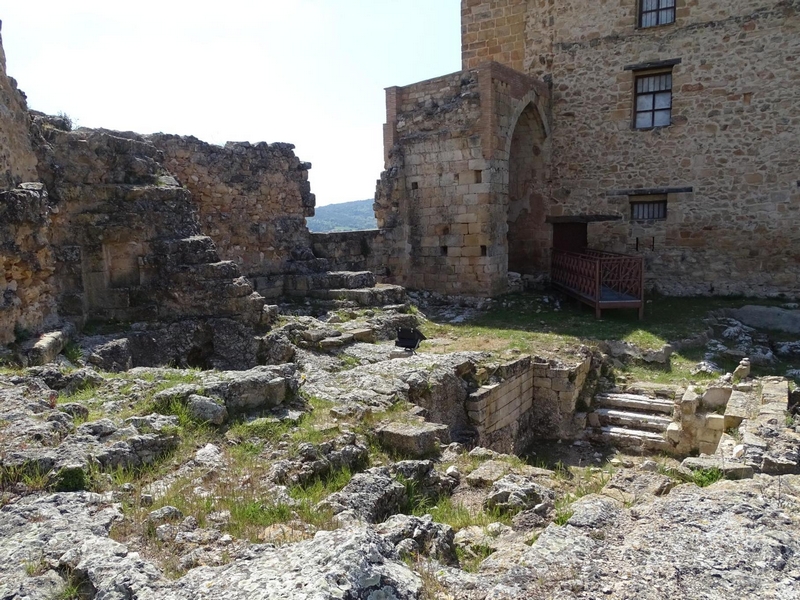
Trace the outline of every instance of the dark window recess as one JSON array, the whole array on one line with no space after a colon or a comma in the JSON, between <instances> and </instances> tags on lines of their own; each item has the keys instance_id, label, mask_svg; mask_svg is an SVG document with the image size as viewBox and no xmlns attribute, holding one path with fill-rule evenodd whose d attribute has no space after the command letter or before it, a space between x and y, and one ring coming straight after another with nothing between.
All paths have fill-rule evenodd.
<instances>
[{"instance_id":1,"label":"dark window recess","mask_svg":"<svg viewBox=\"0 0 800 600\"><path fill-rule=\"evenodd\" d=\"M419 186L418 182L412 182L411 185L411 190L417 190Z\"/></svg>"},{"instance_id":2,"label":"dark window recess","mask_svg":"<svg viewBox=\"0 0 800 600\"><path fill-rule=\"evenodd\" d=\"M488 250L486 245L482 245L480 246L481 252L481 256L485 257L486 256L488 255Z\"/></svg>"},{"instance_id":3,"label":"dark window recess","mask_svg":"<svg viewBox=\"0 0 800 600\"><path fill-rule=\"evenodd\" d=\"M667 211L667 200L660 200L662 201L631 202L631 219L639 221L642 220L661 220L666 219Z\"/></svg>"},{"instance_id":4,"label":"dark window recess","mask_svg":"<svg viewBox=\"0 0 800 600\"><path fill-rule=\"evenodd\" d=\"M676 0L640 0L640 14L639 25L643 28L651 27L673 23L675 20L676 11L675 13Z\"/></svg>"},{"instance_id":5,"label":"dark window recess","mask_svg":"<svg viewBox=\"0 0 800 600\"><path fill-rule=\"evenodd\" d=\"M482 172L483 171L477 170L475 172L475 183L478 184L482 183Z\"/></svg>"},{"instance_id":6,"label":"dark window recess","mask_svg":"<svg viewBox=\"0 0 800 600\"><path fill-rule=\"evenodd\" d=\"M441 245L440 250L442 256L447 256L448 254L448 247L446 246L442 246Z\"/></svg>"},{"instance_id":7,"label":"dark window recess","mask_svg":"<svg viewBox=\"0 0 800 600\"><path fill-rule=\"evenodd\" d=\"M667 126L671 124L672 94L672 73L661 73L660 74L640 76L636 77L636 90L635 99L636 103L635 124L636 129L642 129Z\"/></svg>"}]
</instances>

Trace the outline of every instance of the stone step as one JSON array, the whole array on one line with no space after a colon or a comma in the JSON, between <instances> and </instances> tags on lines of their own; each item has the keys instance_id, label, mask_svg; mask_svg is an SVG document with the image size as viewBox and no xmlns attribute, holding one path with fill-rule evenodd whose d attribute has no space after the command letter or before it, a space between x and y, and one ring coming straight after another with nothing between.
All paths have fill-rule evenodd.
<instances>
[{"instance_id":1,"label":"stone step","mask_svg":"<svg viewBox=\"0 0 800 600\"><path fill-rule=\"evenodd\" d=\"M640 395L665 399L672 399L679 398L683 395L684 387L679 385L675 385L658 383L637 381L625 385L623 391L629 394Z\"/></svg>"},{"instance_id":2,"label":"stone step","mask_svg":"<svg viewBox=\"0 0 800 600\"><path fill-rule=\"evenodd\" d=\"M619 426L664 433L673 419L664 416L637 412L625 411L613 409L602 408L595 411L599 417L601 424Z\"/></svg>"},{"instance_id":3,"label":"stone step","mask_svg":"<svg viewBox=\"0 0 800 600\"><path fill-rule=\"evenodd\" d=\"M308 285L309 289L351 289L373 288L377 283L375 275L369 271L360 271L356 272L346 271L331 272L321 273L309 276L309 280Z\"/></svg>"},{"instance_id":4,"label":"stone step","mask_svg":"<svg viewBox=\"0 0 800 600\"><path fill-rule=\"evenodd\" d=\"M348 289L310 290L307 295L320 300L342 300L354 302L361 306L384 306L392 304L403 304L406 300L406 295L405 288L400 286L384 284L379 284L372 288L354 289Z\"/></svg>"},{"instance_id":5,"label":"stone step","mask_svg":"<svg viewBox=\"0 0 800 600\"><path fill-rule=\"evenodd\" d=\"M604 426L599 429L599 435L597 435L601 440L614 446L633 448L644 450L653 450L657 451L661 450L668 451L672 448L662 435L650 431L646 431L613 426Z\"/></svg>"},{"instance_id":6,"label":"stone step","mask_svg":"<svg viewBox=\"0 0 800 600\"><path fill-rule=\"evenodd\" d=\"M724 425L725 429L738 428L744 419L753 419L757 417L760 409L760 402L754 393L745 392L733 390L726 406L724 416L725 420Z\"/></svg>"},{"instance_id":7,"label":"stone step","mask_svg":"<svg viewBox=\"0 0 800 600\"><path fill-rule=\"evenodd\" d=\"M596 405L607 408L615 408L656 413L672 414L674 407L674 402L669 400L628 393L609 393L605 394L597 394L594 398Z\"/></svg>"}]
</instances>

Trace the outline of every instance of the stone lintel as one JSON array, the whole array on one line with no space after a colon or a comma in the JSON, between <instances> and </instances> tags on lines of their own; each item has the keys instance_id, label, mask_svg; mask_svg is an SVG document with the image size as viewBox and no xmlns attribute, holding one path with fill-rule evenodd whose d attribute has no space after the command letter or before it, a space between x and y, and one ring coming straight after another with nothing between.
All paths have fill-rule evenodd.
<instances>
[{"instance_id":1,"label":"stone lintel","mask_svg":"<svg viewBox=\"0 0 800 600\"><path fill-rule=\"evenodd\" d=\"M681 64L682 60L681 58L675 58L659 61L654 61L632 64L624 66L622 70L629 71L639 71L651 69L655 69L669 67Z\"/></svg>"},{"instance_id":2,"label":"stone lintel","mask_svg":"<svg viewBox=\"0 0 800 600\"><path fill-rule=\"evenodd\" d=\"M685 193L693 193L693 186L688 186L686 187L654 188L643 188L619 190L612 191L607 194L610 196L632 196L655 195L659 195Z\"/></svg>"}]
</instances>

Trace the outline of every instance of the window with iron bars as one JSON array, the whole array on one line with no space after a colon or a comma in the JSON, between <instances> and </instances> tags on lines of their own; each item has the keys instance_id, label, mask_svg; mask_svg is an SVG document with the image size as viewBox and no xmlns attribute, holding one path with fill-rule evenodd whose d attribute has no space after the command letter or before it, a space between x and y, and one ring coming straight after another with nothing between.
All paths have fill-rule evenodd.
<instances>
[{"instance_id":1,"label":"window with iron bars","mask_svg":"<svg viewBox=\"0 0 800 600\"><path fill-rule=\"evenodd\" d=\"M666 196L648 196L646 197L632 197L630 201L631 213L631 220L637 221L652 220L664 220L667 216L667 200Z\"/></svg>"},{"instance_id":2,"label":"window with iron bars","mask_svg":"<svg viewBox=\"0 0 800 600\"><path fill-rule=\"evenodd\" d=\"M676 10L676 0L640 0L639 27L645 28L669 24L675 22Z\"/></svg>"},{"instance_id":3,"label":"window with iron bars","mask_svg":"<svg viewBox=\"0 0 800 600\"><path fill-rule=\"evenodd\" d=\"M667 126L671 124L672 99L672 72L659 73L639 76L635 77L635 129L643 129Z\"/></svg>"}]
</instances>

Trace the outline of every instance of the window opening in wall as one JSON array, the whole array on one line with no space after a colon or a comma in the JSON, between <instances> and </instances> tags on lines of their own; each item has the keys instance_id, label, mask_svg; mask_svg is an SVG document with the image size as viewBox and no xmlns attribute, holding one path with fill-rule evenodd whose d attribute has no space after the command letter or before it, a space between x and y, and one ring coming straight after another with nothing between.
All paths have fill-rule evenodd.
<instances>
[{"instance_id":1,"label":"window opening in wall","mask_svg":"<svg viewBox=\"0 0 800 600\"><path fill-rule=\"evenodd\" d=\"M482 245L480 246L481 252L481 256L486 257L488 254L488 250L486 245Z\"/></svg>"},{"instance_id":2,"label":"window opening in wall","mask_svg":"<svg viewBox=\"0 0 800 600\"><path fill-rule=\"evenodd\" d=\"M441 255L443 256L447 256L448 252L448 247L446 246L442 246L440 247Z\"/></svg>"},{"instance_id":3,"label":"window opening in wall","mask_svg":"<svg viewBox=\"0 0 800 600\"><path fill-rule=\"evenodd\" d=\"M477 184L482 183L482 171L480 170L476 170L475 173L475 183Z\"/></svg>"},{"instance_id":4,"label":"window opening in wall","mask_svg":"<svg viewBox=\"0 0 800 600\"><path fill-rule=\"evenodd\" d=\"M412 182L411 185L411 190L418 190L418 182Z\"/></svg>"},{"instance_id":5,"label":"window opening in wall","mask_svg":"<svg viewBox=\"0 0 800 600\"><path fill-rule=\"evenodd\" d=\"M631 220L639 221L646 220L662 220L666 219L667 213L667 199L663 196L656 196L645 200L637 199L631 199L630 203L631 209Z\"/></svg>"},{"instance_id":6,"label":"window opening in wall","mask_svg":"<svg viewBox=\"0 0 800 600\"><path fill-rule=\"evenodd\" d=\"M661 73L638 76L635 79L635 110L635 128L642 129L667 126L671 124L672 94L672 72Z\"/></svg>"},{"instance_id":7,"label":"window opening in wall","mask_svg":"<svg viewBox=\"0 0 800 600\"><path fill-rule=\"evenodd\" d=\"M651 27L673 23L675 20L675 14L676 0L640 0L640 11L639 26L643 28Z\"/></svg>"}]
</instances>

